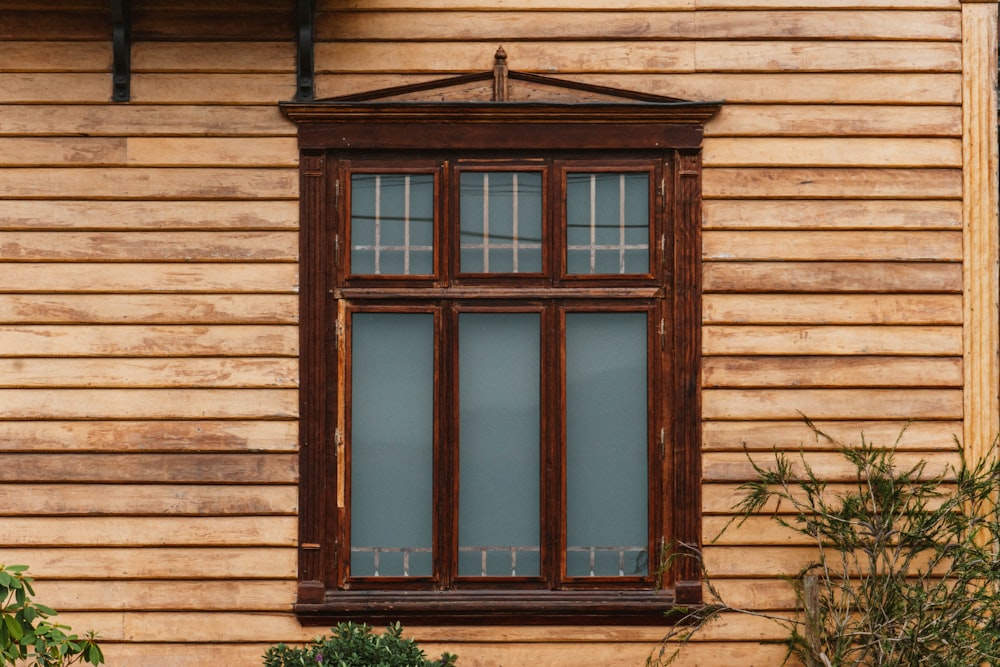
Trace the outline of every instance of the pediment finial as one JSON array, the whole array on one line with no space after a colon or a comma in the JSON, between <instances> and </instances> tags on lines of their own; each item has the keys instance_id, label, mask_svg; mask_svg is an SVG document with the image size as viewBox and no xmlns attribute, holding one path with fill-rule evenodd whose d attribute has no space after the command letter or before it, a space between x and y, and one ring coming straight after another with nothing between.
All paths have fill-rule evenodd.
<instances>
[{"instance_id":1,"label":"pediment finial","mask_svg":"<svg viewBox=\"0 0 1000 667\"><path fill-rule=\"evenodd\" d=\"M493 93L493 102L507 102L509 98L508 95L508 78L507 55L501 44L498 49L495 55Z\"/></svg>"}]
</instances>

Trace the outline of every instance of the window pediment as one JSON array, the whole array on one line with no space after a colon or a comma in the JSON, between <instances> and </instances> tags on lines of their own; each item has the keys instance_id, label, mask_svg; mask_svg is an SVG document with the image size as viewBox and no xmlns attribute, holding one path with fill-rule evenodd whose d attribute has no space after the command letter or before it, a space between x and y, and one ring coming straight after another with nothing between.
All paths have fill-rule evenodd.
<instances>
[{"instance_id":1,"label":"window pediment","mask_svg":"<svg viewBox=\"0 0 1000 667\"><path fill-rule=\"evenodd\" d=\"M497 53L493 70L303 103L282 103L282 112L299 125L301 147L379 148L448 148L460 142L462 147L505 148L602 148L610 142L620 148L699 148L704 124L720 109L721 101L694 101L637 91L594 85L508 69L502 47ZM496 145L496 129L513 124L527 129L508 139L508 146ZM601 140L587 136L594 124L619 126L621 130ZM389 124L377 138L371 136L370 123ZM561 129L553 136L553 125Z\"/></svg>"}]
</instances>

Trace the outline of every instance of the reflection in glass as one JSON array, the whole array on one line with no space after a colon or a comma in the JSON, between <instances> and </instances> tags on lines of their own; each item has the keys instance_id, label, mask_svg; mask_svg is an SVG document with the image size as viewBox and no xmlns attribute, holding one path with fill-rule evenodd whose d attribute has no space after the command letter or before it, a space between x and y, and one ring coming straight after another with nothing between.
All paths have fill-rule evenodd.
<instances>
[{"instance_id":1,"label":"reflection in glass","mask_svg":"<svg viewBox=\"0 0 1000 667\"><path fill-rule=\"evenodd\" d=\"M647 274L650 266L649 254L650 243L649 178L648 173L569 173L567 177L567 270L569 274Z\"/></svg>"},{"instance_id":2,"label":"reflection in glass","mask_svg":"<svg viewBox=\"0 0 1000 667\"><path fill-rule=\"evenodd\" d=\"M430 174L353 174L351 180L351 273L357 275L433 275L434 211L434 176Z\"/></svg>"},{"instance_id":3,"label":"reflection in glass","mask_svg":"<svg viewBox=\"0 0 1000 667\"><path fill-rule=\"evenodd\" d=\"M539 542L540 536L540 316L536 313L461 313L459 320L460 499L459 506L459 576L538 576L540 572Z\"/></svg>"},{"instance_id":4,"label":"reflection in glass","mask_svg":"<svg viewBox=\"0 0 1000 667\"><path fill-rule=\"evenodd\" d=\"M537 273L541 271L542 251L542 177L540 172L461 172L460 219L461 234L460 271L464 273Z\"/></svg>"},{"instance_id":5,"label":"reflection in glass","mask_svg":"<svg viewBox=\"0 0 1000 667\"><path fill-rule=\"evenodd\" d=\"M351 407L351 576L428 576L432 574L433 437L433 401L434 379L433 315L425 313L354 313L352 320L351 367L352 398Z\"/></svg>"},{"instance_id":6,"label":"reflection in glass","mask_svg":"<svg viewBox=\"0 0 1000 667\"><path fill-rule=\"evenodd\" d=\"M566 395L567 575L573 577L600 576L640 576L648 573L647 468L647 317L645 313L609 312L605 313L567 313L566 318Z\"/></svg>"}]
</instances>

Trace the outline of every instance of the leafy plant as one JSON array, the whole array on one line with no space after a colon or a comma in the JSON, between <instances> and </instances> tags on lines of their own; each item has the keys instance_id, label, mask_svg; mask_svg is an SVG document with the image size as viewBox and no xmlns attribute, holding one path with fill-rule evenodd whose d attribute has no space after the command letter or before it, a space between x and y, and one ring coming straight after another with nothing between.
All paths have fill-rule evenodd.
<instances>
[{"instance_id":1,"label":"leafy plant","mask_svg":"<svg viewBox=\"0 0 1000 667\"><path fill-rule=\"evenodd\" d=\"M32 667L61 667L75 663L104 664L104 656L97 642L97 636L91 631L82 638L70 633L70 627L53 623L48 619L58 614L52 609L34 601L33 579L26 574L29 567L22 565L0 565L0 665L28 665Z\"/></svg>"},{"instance_id":2,"label":"leafy plant","mask_svg":"<svg viewBox=\"0 0 1000 667\"><path fill-rule=\"evenodd\" d=\"M933 473L926 460L900 468L892 448L879 449L863 438L859 447L840 447L853 472L848 491L834 493L800 455L797 467L788 455L776 451L771 468L753 463L756 479L741 486L743 496L737 506L741 523L774 503L773 521L809 538L816 548L816 559L789 578L798 600L801 614L793 619L727 606L707 576L708 588L717 601L702 608L684 610L687 626L673 629L667 639L680 640L670 652L665 646L647 662L651 665L669 665L692 634L727 611L769 618L787 629L788 658L794 655L810 667L900 667L904 666L961 667L1000 663L1000 514L995 503L1000 496L1000 461L994 458ZM813 426L818 436L834 441ZM687 550L700 560L700 552Z\"/></svg>"},{"instance_id":3,"label":"leafy plant","mask_svg":"<svg viewBox=\"0 0 1000 667\"><path fill-rule=\"evenodd\" d=\"M324 636L317 638L306 647L289 647L282 643L269 648L263 657L265 667L454 667L457 656L446 653L437 660L429 660L413 639L402 638L402 627L398 622L389 626L385 632L379 635L373 634L370 625L350 623L339 623L334 629L331 637Z\"/></svg>"}]
</instances>

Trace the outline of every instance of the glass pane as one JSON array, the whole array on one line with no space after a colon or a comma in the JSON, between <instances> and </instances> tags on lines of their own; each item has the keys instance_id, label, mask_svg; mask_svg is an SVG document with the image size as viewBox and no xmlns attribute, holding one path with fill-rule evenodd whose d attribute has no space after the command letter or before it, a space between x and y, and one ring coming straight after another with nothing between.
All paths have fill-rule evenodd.
<instances>
[{"instance_id":1,"label":"glass pane","mask_svg":"<svg viewBox=\"0 0 1000 667\"><path fill-rule=\"evenodd\" d=\"M433 392L434 378L433 315L424 313L355 313L352 318L351 477L351 576L427 576L432 574L433 438Z\"/></svg>"},{"instance_id":2,"label":"glass pane","mask_svg":"<svg viewBox=\"0 0 1000 667\"><path fill-rule=\"evenodd\" d=\"M649 175L645 173L572 173L567 175L567 270L569 274L647 274L650 266L649 251Z\"/></svg>"},{"instance_id":3,"label":"glass pane","mask_svg":"<svg viewBox=\"0 0 1000 667\"><path fill-rule=\"evenodd\" d=\"M542 175L538 172L463 172L460 177L460 216L461 236L460 271L464 273L537 273L541 271L542 200L541 195Z\"/></svg>"},{"instance_id":4,"label":"glass pane","mask_svg":"<svg viewBox=\"0 0 1000 667\"><path fill-rule=\"evenodd\" d=\"M430 174L353 174L351 180L351 272L356 275L433 275L433 254L434 176Z\"/></svg>"},{"instance_id":5,"label":"glass pane","mask_svg":"<svg viewBox=\"0 0 1000 667\"><path fill-rule=\"evenodd\" d=\"M461 313L459 321L460 488L459 521L459 576L538 576L540 572L539 544L540 536L540 316L535 313Z\"/></svg>"},{"instance_id":6,"label":"glass pane","mask_svg":"<svg viewBox=\"0 0 1000 667\"><path fill-rule=\"evenodd\" d=\"M567 313L566 318L566 391L567 575L572 576L639 576L648 573L647 468L647 317L645 313Z\"/></svg>"}]
</instances>

